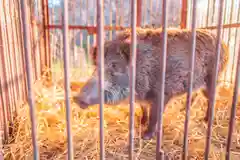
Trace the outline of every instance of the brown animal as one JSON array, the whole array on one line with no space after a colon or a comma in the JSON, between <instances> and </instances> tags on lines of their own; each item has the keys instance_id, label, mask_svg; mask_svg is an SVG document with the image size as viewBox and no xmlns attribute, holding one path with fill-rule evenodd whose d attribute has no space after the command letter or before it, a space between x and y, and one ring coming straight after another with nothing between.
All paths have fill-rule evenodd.
<instances>
[{"instance_id":1,"label":"brown animal","mask_svg":"<svg viewBox=\"0 0 240 160\"><path fill-rule=\"evenodd\" d=\"M143 135L143 139L150 139L154 136L157 122L158 96L157 96L160 89L160 84L161 68L160 62L162 43L163 42L161 29L140 29L137 29L138 44L137 45L136 76L136 85L135 89L136 93L136 99L150 103L151 107L149 119L148 129ZM104 67L105 84L104 88L105 104L116 104L129 97L129 75L130 51L130 47L131 45L129 41L130 36L130 31L126 31L116 37L118 38L111 41L106 42L104 46ZM172 97L181 95L187 92L189 82L191 47L191 31L189 30L175 29L171 28L167 30L168 34L167 47L166 73L165 86L165 98L164 102L165 106ZM196 54L193 87L193 92L199 89L203 89L205 95L208 99L211 86L211 81L213 74L214 64L216 56L216 44L217 40L215 35L207 31L198 29L196 33ZM74 98L75 102L79 104L81 108L87 108L89 105L98 104L98 79L97 74L94 74L92 78L88 81L79 94L79 95ZM219 75L225 70L228 60L228 49L223 41L221 44L221 53L219 67ZM97 48L93 47L92 56L95 66L97 63L96 59L97 55ZM147 112L144 106L143 109L143 117L142 121L146 123ZM208 107L205 120L207 120L208 112L210 108Z\"/></svg>"}]
</instances>

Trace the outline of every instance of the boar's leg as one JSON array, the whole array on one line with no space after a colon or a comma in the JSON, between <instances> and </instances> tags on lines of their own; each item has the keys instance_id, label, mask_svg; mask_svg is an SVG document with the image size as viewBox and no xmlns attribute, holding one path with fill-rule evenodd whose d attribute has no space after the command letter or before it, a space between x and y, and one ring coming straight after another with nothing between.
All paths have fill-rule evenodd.
<instances>
[{"instance_id":1,"label":"boar's leg","mask_svg":"<svg viewBox=\"0 0 240 160\"><path fill-rule=\"evenodd\" d=\"M210 115L209 114L211 110L211 106L209 106L210 95L211 89L212 77L210 74L206 77L205 81L206 85L206 87L203 91L204 96L208 99L207 110L205 114L204 121L206 121L207 122Z\"/></svg>"},{"instance_id":2,"label":"boar's leg","mask_svg":"<svg viewBox=\"0 0 240 160\"><path fill-rule=\"evenodd\" d=\"M147 123L148 119L148 110L146 105L141 105L142 115L143 113L141 120L141 124L144 125Z\"/></svg>"},{"instance_id":3,"label":"boar's leg","mask_svg":"<svg viewBox=\"0 0 240 160\"><path fill-rule=\"evenodd\" d=\"M157 127L157 120L159 112L158 107L158 102L156 99L152 104L150 111L149 122L147 130L144 134L143 137L144 140L148 140L152 139L155 135ZM169 98L169 97L165 96L164 101L164 106L163 113L165 109L166 107L167 102L168 104Z\"/></svg>"}]
</instances>

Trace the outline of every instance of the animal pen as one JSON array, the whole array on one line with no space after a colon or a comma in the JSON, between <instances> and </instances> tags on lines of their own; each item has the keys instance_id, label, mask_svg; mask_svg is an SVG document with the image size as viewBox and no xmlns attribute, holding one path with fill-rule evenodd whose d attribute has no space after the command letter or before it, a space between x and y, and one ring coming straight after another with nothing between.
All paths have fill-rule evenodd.
<instances>
[{"instance_id":1,"label":"animal pen","mask_svg":"<svg viewBox=\"0 0 240 160\"><path fill-rule=\"evenodd\" d=\"M240 65L239 55L240 19L240 0L148 0L67 0L63 1L57 0L0 0L0 64L0 144L1 148L0 159L58 159L92 159L160 159L164 158L173 159L231 159L236 160L240 158L240 101L239 97ZM196 27L209 30L216 34L218 38L216 52L219 60L220 44L222 38L229 47L230 60L228 64L226 73L220 78L221 84L218 90L212 89L210 101L211 107L208 124L202 121L206 107L206 100L201 93L193 94L191 84L187 96L174 99L162 114L165 70L166 65L167 27L174 27L183 29L190 28L192 32L192 42L189 49L192 54L190 62L194 60L196 40ZM162 55L162 87L159 93L161 97L157 139L147 141L141 140L141 124L139 119L142 115L139 105L134 103L135 72L136 46L137 27L162 27L163 40ZM114 39L117 33L127 28L131 29L132 39L132 53L130 85L130 101L116 106L104 105L103 92L103 66L104 41ZM92 107L87 110L81 110L72 100L71 95L80 90L84 83L91 75L94 68L89 56L92 45L97 45L99 54L97 67L100 79L99 88L100 104ZM193 62L189 73L190 83L193 79ZM212 85L216 88L216 73ZM213 70L217 73L217 67Z\"/></svg>"}]
</instances>

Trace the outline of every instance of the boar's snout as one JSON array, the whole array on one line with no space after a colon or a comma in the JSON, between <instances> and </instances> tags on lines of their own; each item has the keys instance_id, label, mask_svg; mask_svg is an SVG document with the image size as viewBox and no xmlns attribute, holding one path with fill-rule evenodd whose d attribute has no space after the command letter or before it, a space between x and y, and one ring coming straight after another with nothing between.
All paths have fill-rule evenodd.
<instances>
[{"instance_id":1,"label":"boar's snout","mask_svg":"<svg viewBox=\"0 0 240 160\"><path fill-rule=\"evenodd\" d=\"M96 78L94 78L96 77L92 78L84 85L79 94L73 97L73 101L77 104L78 104L80 108L85 109L89 107L91 105L99 104L98 103L98 82Z\"/></svg>"}]
</instances>

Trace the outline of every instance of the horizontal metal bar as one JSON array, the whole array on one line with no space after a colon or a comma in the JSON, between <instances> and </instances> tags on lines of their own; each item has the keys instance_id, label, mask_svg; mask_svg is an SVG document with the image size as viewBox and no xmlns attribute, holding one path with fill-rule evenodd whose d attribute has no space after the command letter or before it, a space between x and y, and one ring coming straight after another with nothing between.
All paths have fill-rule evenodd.
<instances>
[{"instance_id":1,"label":"horizontal metal bar","mask_svg":"<svg viewBox=\"0 0 240 160\"><path fill-rule=\"evenodd\" d=\"M88 34L97 34L97 26L90 26L74 25L69 25L69 30L73 30L75 29L82 30L86 30L90 33ZM104 26L104 30L119 30L130 29L130 27L116 26ZM45 29L62 29L62 25L49 25L45 27L47 28Z\"/></svg>"},{"instance_id":2,"label":"horizontal metal bar","mask_svg":"<svg viewBox=\"0 0 240 160\"><path fill-rule=\"evenodd\" d=\"M240 23L234 23L232 24L227 24L223 25L223 28L236 28L240 27ZM202 29L211 29L209 30L217 29L218 26L210 26L206 27L199 28Z\"/></svg>"},{"instance_id":3,"label":"horizontal metal bar","mask_svg":"<svg viewBox=\"0 0 240 160\"><path fill-rule=\"evenodd\" d=\"M97 27L95 26L91 26L75 25L69 25L69 30L75 30L73 29L84 30L88 30L89 34L96 34L97 32ZM105 27L104 25L104 30L121 30L130 29L131 27L116 26L112 26L106 25ZM232 24L227 24L223 25L223 28L236 28L240 27L240 23L234 23ZM45 27L47 28L45 29L62 29L62 25L49 25ZM209 26L207 27L202 27L199 29L211 29L209 30L217 29L217 26Z\"/></svg>"}]
</instances>

